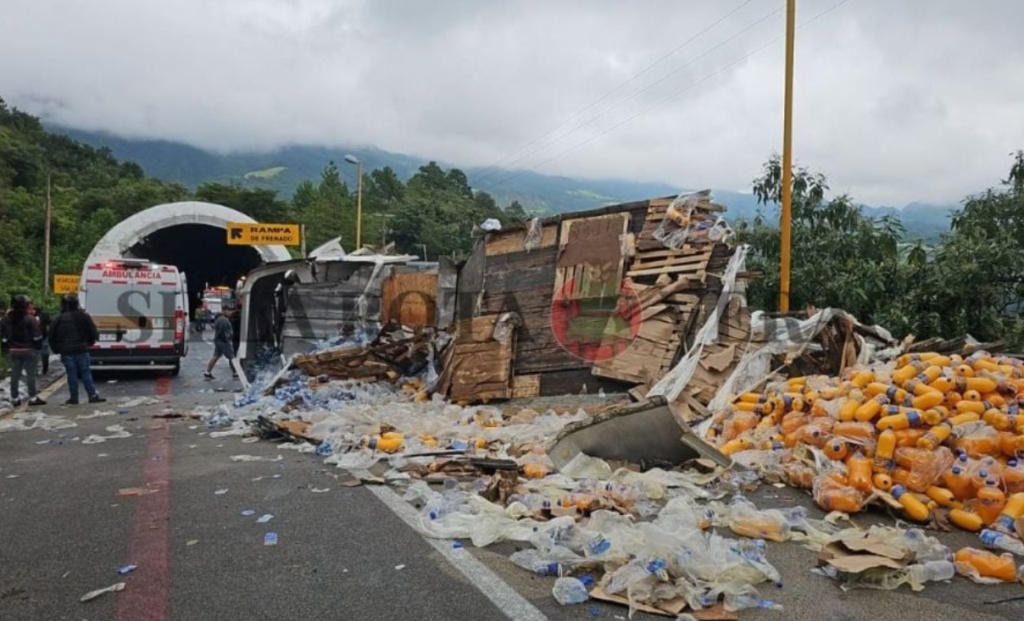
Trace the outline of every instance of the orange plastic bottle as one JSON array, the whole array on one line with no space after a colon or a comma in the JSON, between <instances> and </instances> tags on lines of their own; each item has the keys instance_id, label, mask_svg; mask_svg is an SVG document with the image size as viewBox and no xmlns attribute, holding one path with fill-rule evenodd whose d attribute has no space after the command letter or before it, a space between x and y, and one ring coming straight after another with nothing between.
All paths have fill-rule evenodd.
<instances>
[{"instance_id":1,"label":"orange plastic bottle","mask_svg":"<svg viewBox=\"0 0 1024 621\"><path fill-rule=\"evenodd\" d=\"M986 524L991 524L995 522L1002 512L1006 504L1007 500L1005 494L997 486L996 481L990 479L984 487L979 490L977 494L977 504L975 509L978 514Z\"/></svg>"},{"instance_id":2,"label":"orange plastic bottle","mask_svg":"<svg viewBox=\"0 0 1024 621\"><path fill-rule=\"evenodd\" d=\"M948 517L951 522L960 528L972 532L979 532L985 525L981 517L976 513L960 508L954 508L949 513Z\"/></svg>"},{"instance_id":3,"label":"orange plastic bottle","mask_svg":"<svg viewBox=\"0 0 1024 621\"><path fill-rule=\"evenodd\" d=\"M925 504L901 485L896 485L892 490L892 495L903 507L905 516L912 520L922 522L928 520L930 513Z\"/></svg>"},{"instance_id":4,"label":"orange plastic bottle","mask_svg":"<svg viewBox=\"0 0 1024 621\"><path fill-rule=\"evenodd\" d=\"M791 412L783 417L781 425L782 434L788 434L793 433L808 423L810 419L807 414L800 412Z\"/></svg>"},{"instance_id":5,"label":"orange plastic bottle","mask_svg":"<svg viewBox=\"0 0 1024 621\"><path fill-rule=\"evenodd\" d=\"M990 552L968 547L958 550L954 555L954 559L958 572L968 576L972 567L983 577L989 577L1008 582L1017 581L1017 569L1012 555L1008 553L997 555Z\"/></svg>"},{"instance_id":6,"label":"orange plastic bottle","mask_svg":"<svg viewBox=\"0 0 1024 621\"><path fill-rule=\"evenodd\" d=\"M741 437L729 441L722 445L720 449L721 453L728 456L751 449L753 445L752 441L746 437Z\"/></svg>"},{"instance_id":7,"label":"orange plastic bottle","mask_svg":"<svg viewBox=\"0 0 1024 621\"><path fill-rule=\"evenodd\" d=\"M948 421L945 421L933 427L918 440L917 445L921 449L934 450L949 438L952 432L952 425Z\"/></svg>"},{"instance_id":8,"label":"orange plastic bottle","mask_svg":"<svg viewBox=\"0 0 1024 621\"><path fill-rule=\"evenodd\" d=\"M1024 515L1024 493L1017 492L1009 496L1003 509L997 519L994 525L1010 533L1014 532L1016 521Z\"/></svg>"},{"instance_id":9,"label":"orange plastic bottle","mask_svg":"<svg viewBox=\"0 0 1024 621\"><path fill-rule=\"evenodd\" d=\"M948 375L943 374L933 381L929 383L930 387L942 393L946 393L952 390L956 384L955 378Z\"/></svg>"},{"instance_id":10,"label":"orange plastic bottle","mask_svg":"<svg viewBox=\"0 0 1024 621\"><path fill-rule=\"evenodd\" d=\"M901 385L910 380L919 373L929 366L921 362L911 362L893 372L892 377L893 383Z\"/></svg>"},{"instance_id":11,"label":"orange plastic bottle","mask_svg":"<svg viewBox=\"0 0 1024 621\"><path fill-rule=\"evenodd\" d=\"M726 421L723 427L722 438L727 441L732 440L740 436L744 432L754 428L762 418L757 414L752 412L738 411L732 414Z\"/></svg>"},{"instance_id":12,"label":"orange plastic bottle","mask_svg":"<svg viewBox=\"0 0 1024 621\"><path fill-rule=\"evenodd\" d=\"M848 448L845 442L838 439L834 438L825 443L823 448L825 455L830 459L837 461L842 461L846 456L848 452Z\"/></svg>"},{"instance_id":13,"label":"orange plastic bottle","mask_svg":"<svg viewBox=\"0 0 1024 621\"><path fill-rule=\"evenodd\" d=\"M897 430L905 429L918 426L922 423L921 411L913 409L906 409L896 414L883 416L876 423L876 427L880 430L892 429Z\"/></svg>"},{"instance_id":14,"label":"orange plastic bottle","mask_svg":"<svg viewBox=\"0 0 1024 621\"><path fill-rule=\"evenodd\" d=\"M946 507L953 507L957 502L955 496L949 489L933 485L927 488L925 492L926 495L940 505Z\"/></svg>"},{"instance_id":15,"label":"orange plastic bottle","mask_svg":"<svg viewBox=\"0 0 1024 621\"><path fill-rule=\"evenodd\" d=\"M864 497L857 489L834 482L824 482L816 486L814 497L818 505L826 511L840 511L846 513L856 513L862 509Z\"/></svg>"},{"instance_id":16,"label":"orange plastic bottle","mask_svg":"<svg viewBox=\"0 0 1024 621\"><path fill-rule=\"evenodd\" d=\"M974 497L974 489L969 475L961 464L955 464L943 474L943 480L945 487L951 491L957 499L962 501L970 499Z\"/></svg>"},{"instance_id":17,"label":"orange plastic bottle","mask_svg":"<svg viewBox=\"0 0 1024 621\"><path fill-rule=\"evenodd\" d=\"M1002 470L1002 482L1007 494L1010 495L1024 492L1024 466L1017 459L1010 459Z\"/></svg>"},{"instance_id":18,"label":"orange plastic bottle","mask_svg":"<svg viewBox=\"0 0 1024 621\"><path fill-rule=\"evenodd\" d=\"M909 429L896 430L897 447L903 448L908 447L916 447L920 439L927 433L926 429L920 428L909 428Z\"/></svg>"},{"instance_id":19,"label":"orange plastic bottle","mask_svg":"<svg viewBox=\"0 0 1024 621\"><path fill-rule=\"evenodd\" d=\"M882 406L888 404L888 399L883 395L878 395L866 401L858 407L854 415L855 420L862 422L867 422L872 420L880 413Z\"/></svg>"},{"instance_id":20,"label":"orange plastic bottle","mask_svg":"<svg viewBox=\"0 0 1024 621\"><path fill-rule=\"evenodd\" d=\"M901 468L895 468L889 473L894 485L901 485L904 487L908 487L911 482L911 471Z\"/></svg>"},{"instance_id":21,"label":"orange plastic bottle","mask_svg":"<svg viewBox=\"0 0 1024 621\"><path fill-rule=\"evenodd\" d=\"M867 385L875 380L875 374L871 371L861 371L854 374L850 380L853 385L860 389L864 389Z\"/></svg>"},{"instance_id":22,"label":"orange plastic bottle","mask_svg":"<svg viewBox=\"0 0 1024 621\"><path fill-rule=\"evenodd\" d=\"M873 488L872 479L872 463L871 459L865 456L859 451L847 458L848 480L849 485L860 491L867 493L871 492Z\"/></svg>"},{"instance_id":23,"label":"orange plastic bottle","mask_svg":"<svg viewBox=\"0 0 1024 621\"><path fill-rule=\"evenodd\" d=\"M856 412L862 403L862 399L858 399L851 396L841 405L838 415L839 421L853 421Z\"/></svg>"},{"instance_id":24,"label":"orange plastic bottle","mask_svg":"<svg viewBox=\"0 0 1024 621\"><path fill-rule=\"evenodd\" d=\"M966 399L964 399L956 403L955 409L960 414L972 413L976 415L980 418L986 409L984 403L980 401L973 401Z\"/></svg>"},{"instance_id":25,"label":"orange plastic bottle","mask_svg":"<svg viewBox=\"0 0 1024 621\"><path fill-rule=\"evenodd\" d=\"M993 380L989 378L979 377L974 377L972 378L963 378L965 385L968 390L974 390L980 393L986 393L995 391L997 387L997 383Z\"/></svg>"},{"instance_id":26,"label":"orange plastic bottle","mask_svg":"<svg viewBox=\"0 0 1024 621\"><path fill-rule=\"evenodd\" d=\"M836 436L853 440L873 440L875 436L875 427L870 423L852 422L839 422L834 425L832 429L832 434Z\"/></svg>"},{"instance_id":27,"label":"orange plastic bottle","mask_svg":"<svg viewBox=\"0 0 1024 621\"><path fill-rule=\"evenodd\" d=\"M999 434L999 439L1000 451L1004 456L1014 458L1018 457L1022 453L1024 453L1024 436L1022 436L1010 431L1006 431Z\"/></svg>"},{"instance_id":28,"label":"orange plastic bottle","mask_svg":"<svg viewBox=\"0 0 1024 621\"><path fill-rule=\"evenodd\" d=\"M877 472L889 472L893 467L893 458L896 446L896 441L895 432L891 429L887 429L879 435L875 453L873 468Z\"/></svg>"},{"instance_id":29,"label":"orange plastic bottle","mask_svg":"<svg viewBox=\"0 0 1024 621\"><path fill-rule=\"evenodd\" d=\"M913 407L919 410L925 410L933 408L942 404L945 400L944 394L936 390L930 389L930 390L912 399L912 403Z\"/></svg>"},{"instance_id":30,"label":"orange plastic bottle","mask_svg":"<svg viewBox=\"0 0 1024 621\"><path fill-rule=\"evenodd\" d=\"M894 487L894 483L890 475L883 473L876 473L872 478L873 485L877 489L888 492Z\"/></svg>"}]
</instances>

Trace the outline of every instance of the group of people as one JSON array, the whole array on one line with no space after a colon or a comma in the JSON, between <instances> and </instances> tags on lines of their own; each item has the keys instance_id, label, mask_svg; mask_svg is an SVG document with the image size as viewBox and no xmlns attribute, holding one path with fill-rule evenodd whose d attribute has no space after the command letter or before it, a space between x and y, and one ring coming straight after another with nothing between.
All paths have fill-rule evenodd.
<instances>
[{"instance_id":1,"label":"group of people","mask_svg":"<svg viewBox=\"0 0 1024 621\"><path fill-rule=\"evenodd\" d=\"M92 377L89 350L99 339L98 329L90 316L81 307L77 296L71 293L62 299L60 314L53 321L46 312L37 308L27 295L13 295L8 310L0 315L0 349L9 363L11 372L10 393L12 404L16 407L21 406L21 384L23 376L28 394L27 405L38 406L47 404L38 394L36 378L41 365L43 374L48 373L50 352L58 354L66 370L70 396L65 405L79 404L79 384L84 387L90 403L106 402L97 392Z\"/></svg>"}]
</instances>

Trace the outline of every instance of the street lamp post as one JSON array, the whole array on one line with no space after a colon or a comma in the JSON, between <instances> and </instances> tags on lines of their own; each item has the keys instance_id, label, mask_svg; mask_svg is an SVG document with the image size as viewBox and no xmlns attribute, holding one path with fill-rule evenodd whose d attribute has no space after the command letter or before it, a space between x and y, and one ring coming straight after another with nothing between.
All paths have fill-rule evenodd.
<instances>
[{"instance_id":1,"label":"street lamp post","mask_svg":"<svg viewBox=\"0 0 1024 621\"><path fill-rule=\"evenodd\" d=\"M362 247L361 240L361 224L362 208L361 204L363 179L363 169L361 160L352 155L346 155L344 159L348 163L356 165L358 170L357 187L357 199L356 242L355 246L357 251Z\"/></svg>"}]
</instances>

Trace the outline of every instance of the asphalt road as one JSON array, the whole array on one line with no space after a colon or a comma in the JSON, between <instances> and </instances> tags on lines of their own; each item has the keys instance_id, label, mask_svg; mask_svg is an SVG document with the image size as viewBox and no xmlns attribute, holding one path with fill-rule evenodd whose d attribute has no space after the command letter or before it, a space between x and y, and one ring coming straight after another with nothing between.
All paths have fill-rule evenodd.
<instances>
[{"instance_id":1,"label":"asphalt road","mask_svg":"<svg viewBox=\"0 0 1024 621\"><path fill-rule=\"evenodd\" d=\"M200 373L212 346L195 342L178 379L143 373L102 375L98 387L111 402L98 406L46 406L45 413L70 417L114 410L115 415L74 421L78 427L62 430L0 433L0 620L86 620L417 619L626 619L624 607L592 603L562 608L549 594L554 579L537 577L514 566L506 557L521 546L506 543L480 549L424 539L403 520L403 511L385 489L344 488L319 458L285 450L270 442L248 443L237 437L212 438L196 421L156 416L229 401L236 386L223 366L215 382L203 382ZM810 573L816 554L791 543L770 545L769 558L785 576L784 588L765 587L765 593L784 605L785 611L744 611L742 619L888 619L932 621L938 618L1023 619L1024 601L990 606L986 601L1024 595L1021 584L981 587L962 578L929 587L922 593L862 591L842 592L833 582ZM765 487L757 495L759 505L811 504L798 492ZM133 436L85 445L81 440L121 423ZM78 601L85 593L123 581L127 587L84 604ZM942 535L949 545L973 545L976 540L963 532ZM232 462L228 457L243 454L282 459L276 462ZM157 404L123 407L124 399L153 396ZM139 496L118 496L119 490L148 487L157 491ZM268 531L278 535L276 546L263 545ZM49 402L63 403L66 389L61 387ZM116 571L126 563L139 566L124 576ZM265 513L274 516L266 525L256 522ZM657 619L639 613L634 619Z\"/></svg>"}]
</instances>

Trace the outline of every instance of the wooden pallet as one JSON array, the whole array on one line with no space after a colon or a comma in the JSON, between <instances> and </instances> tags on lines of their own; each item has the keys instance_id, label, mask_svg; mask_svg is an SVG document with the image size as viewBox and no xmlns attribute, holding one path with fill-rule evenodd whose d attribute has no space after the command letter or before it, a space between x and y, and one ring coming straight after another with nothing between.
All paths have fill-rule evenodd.
<instances>
[{"instance_id":1,"label":"wooden pallet","mask_svg":"<svg viewBox=\"0 0 1024 621\"><path fill-rule=\"evenodd\" d=\"M665 251L658 251L654 256L649 256L647 252L638 252L626 275L631 277L654 276L669 274L698 280L703 280L712 251L711 245L702 248L700 252L693 252L693 248L682 250L677 254L661 254Z\"/></svg>"}]
</instances>

